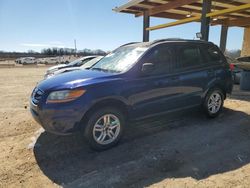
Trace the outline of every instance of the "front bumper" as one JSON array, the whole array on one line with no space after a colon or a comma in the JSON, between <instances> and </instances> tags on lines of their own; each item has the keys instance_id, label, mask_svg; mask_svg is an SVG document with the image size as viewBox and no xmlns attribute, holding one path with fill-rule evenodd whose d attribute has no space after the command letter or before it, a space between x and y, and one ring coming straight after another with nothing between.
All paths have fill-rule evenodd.
<instances>
[{"instance_id":1,"label":"front bumper","mask_svg":"<svg viewBox=\"0 0 250 188\"><path fill-rule=\"evenodd\" d=\"M62 107L63 108L58 107L52 108L42 109L38 106L33 104L31 100L30 105L30 111L32 115L36 122L37 122L48 132L50 132L54 134L62 135L66 135L79 131L81 127L80 125L81 119L83 116L80 112L69 106L68 108Z\"/></svg>"}]
</instances>

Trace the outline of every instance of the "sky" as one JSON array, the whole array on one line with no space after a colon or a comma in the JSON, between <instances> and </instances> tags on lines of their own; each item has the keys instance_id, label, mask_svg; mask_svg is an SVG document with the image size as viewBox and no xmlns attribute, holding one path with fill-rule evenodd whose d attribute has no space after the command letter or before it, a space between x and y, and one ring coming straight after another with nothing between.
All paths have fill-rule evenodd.
<instances>
[{"instance_id":1,"label":"sky","mask_svg":"<svg viewBox=\"0 0 250 188\"><path fill-rule=\"evenodd\" d=\"M132 15L112 11L113 8L128 2L128 0L39 0L0 0L0 51L23 51L34 50L39 52L44 48L53 47L74 48L74 39L76 39L77 49L80 50L85 48L94 49L112 50L125 43L138 41L142 41L142 17L136 18ZM200 23L191 23L187 24L163 29L150 32L150 40L166 38L177 38L194 39L196 34L200 29ZM227 49L231 50L236 49L241 49L243 37L243 28L229 28ZM220 26L212 26L210 32L210 41L219 44L220 34ZM168 19L152 18L150 24L152 26L173 21Z\"/></svg>"}]
</instances>

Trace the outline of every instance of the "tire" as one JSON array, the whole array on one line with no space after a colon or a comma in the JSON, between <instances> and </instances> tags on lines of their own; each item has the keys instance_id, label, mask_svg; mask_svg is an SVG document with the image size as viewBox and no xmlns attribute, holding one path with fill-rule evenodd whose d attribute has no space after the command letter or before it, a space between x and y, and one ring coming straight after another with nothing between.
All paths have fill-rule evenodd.
<instances>
[{"instance_id":1,"label":"tire","mask_svg":"<svg viewBox=\"0 0 250 188\"><path fill-rule=\"evenodd\" d=\"M204 110L208 118L213 118L217 117L220 113L223 107L225 97L222 90L218 88L213 88L215 89L211 89L207 94L204 102L203 105Z\"/></svg>"},{"instance_id":2,"label":"tire","mask_svg":"<svg viewBox=\"0 0 250 188\"><path fill-rule=\"evenodd\" d=\"M125 118L122 112L119 110L115 108L111 107L107 107L94 111L94 112L90 114L89 118L88 118L86 126L84 130L84 137L85 139L89 144L92 149L97 150L99 151L108 149L116 145L119 141L123 133L124 126L125 122ZM112 127L110 123L105 124L104 120L105 118L107 122L113 122L114 126L113 124ZM113 139L109 136L111 136L114 135ZM115 120L118 124L114 124ZM112 131L112 135L111 133L110 131ZM107 120L110 119L109 121ZM95 129L96 131L93 130ZM100 135L102 134L103 136Z\"/></svg>"}]
</instances>

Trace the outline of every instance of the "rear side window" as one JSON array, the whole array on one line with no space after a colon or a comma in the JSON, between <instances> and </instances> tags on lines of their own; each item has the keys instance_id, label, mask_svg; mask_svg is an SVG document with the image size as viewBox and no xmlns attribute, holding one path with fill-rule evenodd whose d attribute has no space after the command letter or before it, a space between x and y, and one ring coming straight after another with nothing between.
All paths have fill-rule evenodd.
<instances>
[{"instance_id":1,"label":"rear side window","mask_svg":"<svg viewBox=\"0 0 250 188\"><path fill-rule=\"evenodd\" d=\"M192 46L186 45L184 46L180 46L178 52L178 61L180 64L181 68L186 68L198 66L202 64L203 60L200 49L198 46Z\"/></svg>"},{"instance_id":2,"label":"rear side window","mask_svg":"<svg viewBox=\"0 0 250 188\"><path fill-rule=\"evenodd\" d=\"M146 56L143 61L145 63L153 63L155 66L155 70L150 74L153 75L158 75L170 73L172 72L175 65L174 51L172 47L166 44L162 44L153 48Z\"/></svg>"},{"instance_id":3,"label":"rear side window","mask_svg":"<svg viewBox=\"0 0 250 188\"><path fill-rule=\"evenodd\" d=\"M214 46L208 45L210 46L205 46L205 52L207 60L207 63L211 64L216 63L224 61L223 60L222 56L218 48Z\"/></svg>"}]
</instances>

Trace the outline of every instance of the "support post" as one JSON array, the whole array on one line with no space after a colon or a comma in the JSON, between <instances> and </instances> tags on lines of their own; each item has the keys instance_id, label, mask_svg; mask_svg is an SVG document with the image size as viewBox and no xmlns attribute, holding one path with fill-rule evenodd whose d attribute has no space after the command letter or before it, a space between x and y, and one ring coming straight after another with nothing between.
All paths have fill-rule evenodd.
<instances>
[{"instance_id":1,"label":"support post","mask_svg":"<svg viewBox=\"0 0 250 188\"><path fill-rule=\"evenodd\" d=\"M226 51L227 38L228 32L228 26L226 26L222 25L221 28L220 44L220 48L223 53Z\"/></svg>"},{"instance_id":2,"label":"support post","mask_svg":"<svg viewBox=\"0 0 250 188\"><path fill-rule=\"evenodd\" d=\"M242 48L241 54L242 58L244 56L250 56L250 27L246 27L244 31L243 45Z\"/></svg>"},{"instance_id":3,"label":"support post","mask_svg":"<svg viewBox=\"0 0 250 188\"><path fill-rule=\"evenodd\" d=\"M210 17L206 17L206 13L207 14L211 12L211 8L212 0L203 0L202 9L201 26L201 30L202 38L200 39L207 41L209 40L209 35L210 21Z\"/></svg>"},{"instance_id":4,"label":"support post","mask_svg":"<svg viewBox=\"0 0 250 188\"><path fill-rule=\"evenodd\" d=\"M149 40L149 31L145 29L148 28L150 25L150 18L149 13L148 11L144 11L143 16L143 42L148 42Z\"/></svg>"}]
</instances>

